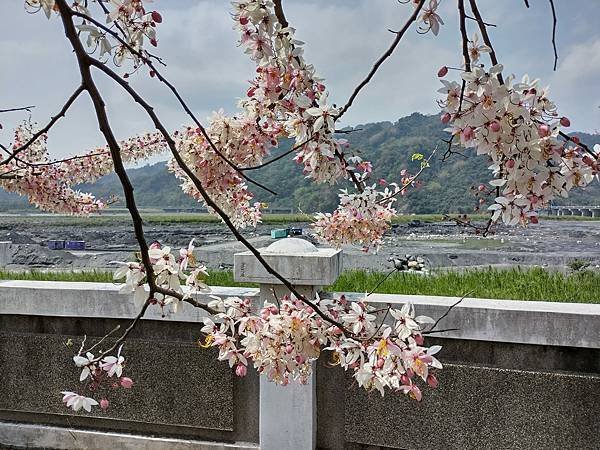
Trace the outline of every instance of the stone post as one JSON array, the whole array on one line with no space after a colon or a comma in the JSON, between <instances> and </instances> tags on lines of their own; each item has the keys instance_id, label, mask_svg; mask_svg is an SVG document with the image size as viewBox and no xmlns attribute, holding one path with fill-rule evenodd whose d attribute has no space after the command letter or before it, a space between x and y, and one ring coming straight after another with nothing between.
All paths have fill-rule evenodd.
<instances>
[{"instance_id":1,"label":"stone post","mask_svg":"<svg viewBox=\"0 0 600 450\"><path fill-rule=\"evenodd\" d=\"M261 450L280 450L284 449L313 450L316 444L316 390L314 373L307 385L292 383L284 387L268 381L265 376L260 376L260 400L259 437ZM334 283L338 277L342 266L341 250L326 248L317 248L308 241L297 238L285 238L259 250L269 265L293 284L300 293L312 299L321 287ZM248 251L234 255L234 281L255 282L260 284L260 302L275 302L275 294L278 298L289 293L284 285L276 278L267 272L252 253Z\"/></svg>"}]
</instances>

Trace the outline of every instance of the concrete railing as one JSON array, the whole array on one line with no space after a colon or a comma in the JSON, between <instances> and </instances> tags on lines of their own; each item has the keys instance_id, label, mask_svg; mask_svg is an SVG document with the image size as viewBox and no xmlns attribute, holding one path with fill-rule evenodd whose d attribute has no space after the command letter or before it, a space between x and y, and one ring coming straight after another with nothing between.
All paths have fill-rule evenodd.
<instances>
[{"instance_id":1,"label":"concrete railing","mask_svg":"<svg viewBox=\"0 0 600 450\"><path fill-rule=\"evenodd\" d=\"M429 340L444 347L440 356L446 367L439 373L440 385L434 392L426 387L422 404L390 392L385 398L359 390L350 375L330 366L328 354L323 355L308 386L277 387L251 371L246 378L235 377L225 363L217 362L215 352L195 347L202 312L187 306L175 316L162 317L158 310L150 310L127 344L128 372L140 385L115 401L107 412L70 415L60 402L59 391L74 386L78 375L63 344L70 338L77 340L86 332L90 342L137 314L131 299L112 284L5 281L0 282L0 365L4 381L0 385L0 445L43 448L116 448L173 449L258 448L267 449L456 448L596 448L600 417L600 305L473 299L464 299L443 321L443 328L458 328ZM296 242L291 255L276 247L263 255L304 293L311 294L337 277L342 264L339 252L318 253ZM236 256L236 279L261 282L261 289L214 287L215 295L249 297L258 302L285 290L266 274L249 253ZM457 298L373 294L369 301L396 304L413 302L419 314L439 317ZM346 294L351 300L360 294Z\"/></svg>"}]
</instances>

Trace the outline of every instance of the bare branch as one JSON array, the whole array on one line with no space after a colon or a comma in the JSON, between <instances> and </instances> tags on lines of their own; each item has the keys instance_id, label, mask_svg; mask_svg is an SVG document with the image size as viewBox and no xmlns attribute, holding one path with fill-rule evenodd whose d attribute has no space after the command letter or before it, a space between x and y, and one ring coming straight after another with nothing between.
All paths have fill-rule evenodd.
<instances>
[{"instance_id":1,"label":"bare branch","mask_svg":"<svg viewBox=\"0 0 600 450\"><path fill-rule=\"evenodd\" d=\"M278 193L249 177L217 148L206 129L196 117L173 84L167 80L146 55L138 50L132 47L115 32L95 19L85 14L71 10L71 15L89 21L109 34L116 39L132 53L141 59L154 73L157 79L167 86L176 98L186 113L192 120L204 137L212 150L233 169L237 171L241 177L250 183L274 195Z\"/></svg>"},{"instance_id":2,"label":"bare branch","mask_svg":"<svg viewBox=\"0 0 600 450\"><path fill-rule=\"evenodd\" d=\"M73 93L66 102L62 108L57 115L53 116L46 126L37 132L24 144L20 147L12 151L8 158L0 162L0 166L1 165L7 164L21 152L25 150L37 140L41 136L49 131L52 127L60 118L64 117L67 111L74 102L84 90L83 85L80 85Z\"/></svg>"},{"instance_id":3,"label":"bare branch","mask_svg":"<svg viewBox=\"0 0 600 450\"><path fill-rule=\"evenodd\" d=\"M336 120L340 119L352 105L354 101L364 86L368 84L381 66L392 54L406 32L413 22L415 22L426 0L420 0L412 14L405 24L402 29L395 33L396 36L389 48L384 53L375 63L368 74L355 89L346 103L341 109L336 118Z\"/></svg>"},{"instance_id":4,"label":"bare branch","mask_svg":"<svg viewBox=\"0 0 600 450\"><path fill-rule=\"evenodd\" d=\"M477 6L476 0L469 0L471 8L479 27L484 42L490 49L490 59L493 65L498 65L498 60L490 38L487 31L487 24L482 18ZM501 73L497 74L500 84L505 84Z\"/></svg>"},{"instance_id":5,"label":"bare branch","mask_svg":"<svg viewBox=\"0 0 600 450\"><path fill-rule=\"evenodd\" d=\"M5 109L0 109L0 113L14 112L19 111L24 111L31 112L31 109L36 107L32 105L32 106L19 107L15 108Z\"/></svg>"},{"instance_id":6,"label":"bare branch","mask_svg":"<svg viewBox=\"0 0 600 450\"><path fill-rule=\"evenodd\" d=\"M549 0L550 5L551 7L553 23L552 30L552 43L554 54L554 62L553 69L555 72L557 68L558 56L556 41L557 16L556 14L554 2L553 0Z\"/></svg>"}]
</instances>

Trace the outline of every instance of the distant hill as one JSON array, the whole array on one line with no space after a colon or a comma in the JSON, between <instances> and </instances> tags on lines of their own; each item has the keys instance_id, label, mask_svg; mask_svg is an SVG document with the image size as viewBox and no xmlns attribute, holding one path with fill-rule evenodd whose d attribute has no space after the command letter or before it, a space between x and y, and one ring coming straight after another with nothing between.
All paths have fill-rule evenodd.
<instances>
[{"instance_id":1,"label":"distant hill","mask_svg":"<svg viewBox=\"0 0 600 450\"><path fill-rule=\"evenodd\" d=\"M354 148L363 158L371 161L374 167L373 180L384 178L390 182L400 180L400 172L403 168L415 173L419 164L411 161L411 155L416 152L428 155L437 145L439 149L430 169L424 172L421 179L424 183L421 188L411 191L396 205L400 211L411 213L446 213L450 212L471 213L476 202L469 188L491 179L484 157L476 157L473 151L465 151L466 158L459 155L453 155L445 161L440 161L446 145L440 139L447 137L438 116L426 116L416 112L395 122L383 122L355 126L356 131L345 136ZM291 161L290 156L251 174L256 179L278 192L276 197L252 186L258 200L267 202L270 206L299 209L305 212L332 210L336 206L338 189L344 186L314 185L303 177L301 167ZM172 207L191 208L199 206L196 202L181 192L178 181L167 171L164 162L130 170L129 174L135 188L136 198L140 207ZM556 204L600 204L600 183L595 181L585 190L578 189L567 199L560 199ZM80 186L82 190L91 192L100 197L122 194L117 177L113 174L101 178L96 184ZM25 206L25 201L17 196L0 191L0 210ZM600 144L600 136L574 132L587 144ZM284 142L279 145L282 152L289 148L290 142Z\"/></svg>"}]
</instances>

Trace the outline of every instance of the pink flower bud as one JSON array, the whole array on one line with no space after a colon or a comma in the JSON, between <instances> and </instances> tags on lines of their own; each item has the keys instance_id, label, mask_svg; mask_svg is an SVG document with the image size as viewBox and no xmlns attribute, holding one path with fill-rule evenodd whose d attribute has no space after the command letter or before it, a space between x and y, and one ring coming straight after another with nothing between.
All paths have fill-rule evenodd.
<instances>
[{"instance_id":1,"label":"pink flower bud","mask_svg":"<svg viewBox=\"0 0 600 450\"><path fill-rule=\"evenodd\" d=\"M109 406L109 401L106 399L101 399L100 402L100 406L102 410L107 410Z\"/></svg>"},{"instance_id":2,"label":"pink flower bud","mask_svg":"<svg viewBox=\"0 0 600 450\"><path fill-rule=\"evenodd\" d=\"M133 384L134 384L132 379L128 377L123 377L120 379L120 383L122 387L128 389L132 388Z\"/></svg>"},{"instance_id":3,"label":"pink flower bud","mask_svg":"<svg viewBox=\"0 0 600 450\"><path fill-rule=\"evenodd\" d=\"M550 130L549 126L545 124L542 124L538 126L538 132L540 137L545 137L549 135L550 134Z\"/></svg>"},{"instance_id":4,"label":"pink flower bud","mask_svg":"<svg viewBox=\"0 0 600 450\"><path fill-rule=\"evenodd\" d=\"M486 190L486 186L484 184L480 184L478 187L478 191L482 192Z\"/></svg>"},{"instance_id":5,"label":"pink flower bud","mask_svg":"<svg viewBox=\"0 0 600 450\"><path fill-rule=\"evenodd\" d=\"M537 216L533 216L531 217L530 218L530 222L533 224L537 224L539 221Z\"/></svg>"},{"instance_id":6,"label":"pink flower bud","mask_svg":"<svg viewBox=\"0 0 600 450\"><path fill-rule=\"evenodd\" d=\"M443 124L447 124L451 119L451 115L447 112L441 116L441 121Z\"/></svg>"},{"instance_id":7,"label":"pink flower bud","mask_svg":"<svg viewBox=\"0 0 600 450\"><path fill-rule=\"evenodd\" d=\"M162 17L160 13L156 11L152 11L151 16L153 21L157 23L162 23Z\"/></svg>"},{"instance_id":8,"label":"pink flower bud","mask_svg":"<svg viewBox=\"0 0 600 450\"><path fill-rule=\"evenodd\" d=\"M580 143L580 139L576 136L572 136L574 137L571 137L571 139L575 144L579 144Z\"/></svg>"},{"instance_id":9,"label":"pink flower bud","mask_svg":"<svg viewBox=\"0 0 600 450\"><path fill-rule=\"evenodd\" d=\"M237 376L242 377L246 376L247 372L247 368L245 365L241 364L237 364L235 371L235 372Z\"/></svg>"},{"instance_id":10,"label":"pink flower bud","mask_svg":"<svg viewBox=\"0 0 600 450\"><path fill-rule=\"evenodd\" d=\"M383 367L385 362L383 358L379 358L377 361L376 367L380 369Z\"/></svg>"},{"instance_id":11,"label":"pink flower bud","mask_svg":"<svg viewBox=\"0 0 600 450\"><path fill-rule=\"evenodd\" d=\"M473 139L474 135L474 133L473 129L469 126L467 126L462 132L464 140L468 141Z\"/></svg>"},{"instance_id":12,"label":"pink flower bud","mask_svg":"<svg viewBox=\"0 0 600 450\"><path fill-rule=\"evenodd\" d=\"M515 161L512 159L511 159L507 161L506 166L510 169L514 168L515 164Z\"/></svg>"},{"instance_id":13,"label":"pink flower bud","mask_svg":"<svg viewBox=\"0 0 600 450\"><path fill-rule=\"evenodd\" d=\"M562 117L560 120L560 124L565 127L570 127L571 124L569 119L566 117Z\"/></svg>"},{"instance_id":14,"label":"pink flower bud","mask_svg":"<svg viewBox=\"0 0 600 450\"><path fill-rule=\"evenodd\" d=\"M286 347L286 353L290 354L291 353L293 352L294 348L291 344L288 344Z\"/></svg>"},{"instance_id":15,"label":"pink flower bud","mask_svg":"<svg viewBox=\"0 0 600 450\"><path fill-rule=\"evenodd\" d=\"M249 19L246 17L240 17L239 21L241 25L245 26L246 25L249 23Z\"/></svg>"},{"instance_id":16,"label":"pink flower bud","mask_svg":"<svg viewBox=\"0 0 600 450\"><path fill-rule=\"evenodd\" d=\"M436 377L432 374L429 374L427 377L427 383L430 387L435 389L438 385L438 381Z\"/></svg>"},{"instance_id":17,"label":"pink flower bud","mask_svg":"<svg viewBox=\"0 0 600 450\"><path fill-rule=\"evenodd\" d=\"M424 337L420 334L417 334L415 335L414 336L415 341L419 346L423 345L424 341Z\"/></svg>"},{"instance_id":18,"label":"pink flower bud","mask_svg":"<svg viewBox=\"0 0 600 450\"><path fill-rule=\"evenodd\" d=\"M492 132L496 132L500 131L500 124L496 121L494 121L489 124L489 128Z\"/></svg>"},{"instance_id":19,"label":"pink flower bud","mask_svg":"<svg viewBox=\"0 0 600 450\"><path fill-rule=\"evenodd\" d=\"M448 67L446 66L442 66L438 71L437 76L440 77L440 78L445 76L448 72Z\"/></svg>"}]
</instances>

